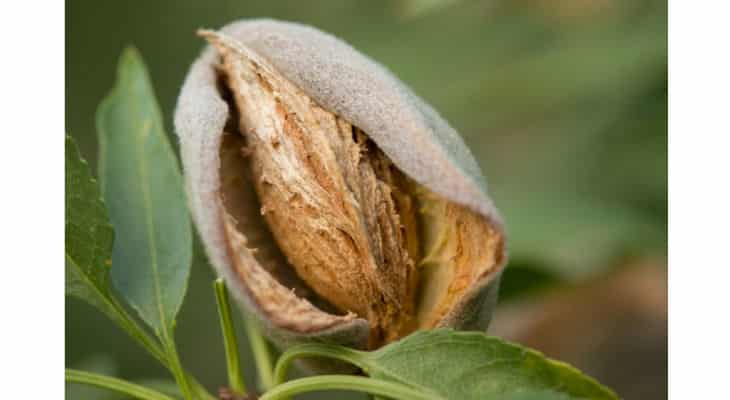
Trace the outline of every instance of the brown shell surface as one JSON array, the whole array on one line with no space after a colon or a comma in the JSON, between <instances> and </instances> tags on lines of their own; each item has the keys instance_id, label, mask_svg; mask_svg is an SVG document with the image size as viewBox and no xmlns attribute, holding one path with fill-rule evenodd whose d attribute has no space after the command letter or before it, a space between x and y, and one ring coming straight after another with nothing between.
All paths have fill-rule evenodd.
<instances>
[{"instance_id":1,"label":"brown shell surface","mask_svg":"<svg viewBox=\"0 0 730 400\"><path fill-rule=\"evenodd\" d=\"M486 329L497 294L499 277L505 261L501 218L487 195L485 181L475 161L457 133L429 106L384 68L333 36L304 25L270 20L244 20L227 26L214 35L226 45L287 79L322 107L361 129L406 176L436 194L455 204L438 212L457 215L453 233L473 242L484 236L468 227L468 219L477 214L486 220L494 241L487 243L473 243L469 247L481 254L480 246L496 253L496 265L475 268L451 278L449 292L458 295L450 309L444 310L428 325L480 330ZM191 211L212 265L226 280L232 293L245 309L262 324L269 337L282 347L310 340L336 343L357 348L367 348L370 323L352 313L337 313L331 305L319 299L292 270L283 254L276 248L269 232L261 227L260 206L252 183L246 183L248 168L240 156L241 138L232 133L231 120L237 118L222 88L218 71L221 56L210 45L190 69L178 101L175 118ZM457 206L464 206L478 214L459 211ZM223 169L240 173L221 175Z\"/></svg>"}]
</instances>

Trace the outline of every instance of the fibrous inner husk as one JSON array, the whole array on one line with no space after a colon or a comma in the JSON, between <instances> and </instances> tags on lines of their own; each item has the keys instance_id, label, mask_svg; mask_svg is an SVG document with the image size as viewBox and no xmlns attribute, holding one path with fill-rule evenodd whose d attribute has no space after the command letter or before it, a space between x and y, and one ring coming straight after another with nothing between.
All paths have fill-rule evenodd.
<instances>
[{"instance_id":1,"label":"fibrous inner husk","mask_svg":"<svg viewBox=\"0 0 730 400\"><path fill-rule=\"evenodd\" d=\"M473 282L480 276L501 263L502 237L484 217L440 197L404 175L361 130L323 108L268 65L211 37L221 56L220 73L235 112L238 139L225 142L239 144L237 157L245 159L250 181L241 181L240 185L253 185L266 227L258 229L268 229L288 264L315 294L339 312L353 313L370 321L370 347L374 348L403 336L414 330L435 327ZM240 176L240 171L225 171L222 165L221 178L231 175ZM224 199L227 208L246 207Z\"/></svg>"}]
</instances>

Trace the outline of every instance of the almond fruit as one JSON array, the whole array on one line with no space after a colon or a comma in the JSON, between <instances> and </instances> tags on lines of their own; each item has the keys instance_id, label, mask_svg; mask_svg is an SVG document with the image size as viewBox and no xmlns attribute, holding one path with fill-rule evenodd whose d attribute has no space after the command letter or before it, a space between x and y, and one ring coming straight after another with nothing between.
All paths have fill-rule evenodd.
<instances>
[{"instance_id":1,"label":"almond fruit","mask_svg":"<svg viewBox=\"0 0 730 400\"><path fill-rule=\"evenodd\" d=\"M178 102L175 119L193 217L212 263L247 312L255 315L271 339L282 347L313 340L372 350L416 330L447 326L459 329L486 329L496 297L499 279L505 260L503 222L486 193L486 184L478 166L457 133L435 111L384 68L340 40L308 26L271 20L245 20L230 25L218 32L201 30L200 34L212 44L190 70Z\"/></svg>"}]
</instances>

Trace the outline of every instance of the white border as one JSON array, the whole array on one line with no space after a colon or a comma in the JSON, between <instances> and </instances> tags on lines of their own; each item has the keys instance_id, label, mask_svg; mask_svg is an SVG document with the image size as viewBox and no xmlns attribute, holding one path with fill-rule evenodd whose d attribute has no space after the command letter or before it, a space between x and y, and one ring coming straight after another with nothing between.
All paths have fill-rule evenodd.
<instances>
[{"instance_id":1,"label":"white border","mask_svg":"<svg viewBox=\"0 0 730 400\"><path fill-rule=\"evenodd\" d=\"M2 331L0 338L1 398L60 399L64 392L64 266L63 262L64 208L64 1L45 1L39 2L0 2L0 187L0 241L1 245L0 312Z\"/></svg>"},{"instance_id":2,"label":"white border","mask_svg":"<svg viewBox=\"0 0 730 400\"><path fill-rule=\"evenodd\" d=\"M728 253L730 246L730 141L730 83L730 28L730 7L727 2L674 0L669 5L669 231L669 383L670 399L705 399L726 397L726 387L729 380L727 361L730 355L730 257Z\"/></svg>"}]
</instances>

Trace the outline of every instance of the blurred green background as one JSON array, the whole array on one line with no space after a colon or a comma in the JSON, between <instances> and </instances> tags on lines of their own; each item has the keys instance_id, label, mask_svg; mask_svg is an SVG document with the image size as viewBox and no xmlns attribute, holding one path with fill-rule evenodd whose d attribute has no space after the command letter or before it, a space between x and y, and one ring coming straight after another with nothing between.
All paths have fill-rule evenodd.
<instances>
[{"instance_id":1,"label":"blurred green background","mask_svg":"<svg viewBox=\"0 0 730 400\"><path fill-rule=\"evenodd\" d=\"M549 355L572 362L614 388L626 399L666 398L667 60L667 6L663 0L539 0L261 1L132 0L128 1L66 0L66 131L76 138L85 157L95 166L97 145L94 122L96 106L112 85L118 55L127 44L138 46L148 65L173 143L172 115L180 86L188 68L204 44L193 32L200 27L216 28L239 18L270 17L307 23L337 35L385 65L443 114L461 133L488 177L490 193L506 219L509 238L510 266L505 274L501 302L490 332L539 348ZM166 372L99 313L78 301L66 299L66 365L106 372L133 380L166 379ZM211 390L225 383L224 359L211 284L214 277L198 245L188 294L178 321L178 340L184 362ZM70 385L66 397L73 399L114 398L103 392ZM328 393L304 398L344 398L342 393ZM249 367L247 379L251 386L256 381Z\"/></svg>"}]
</instances>

